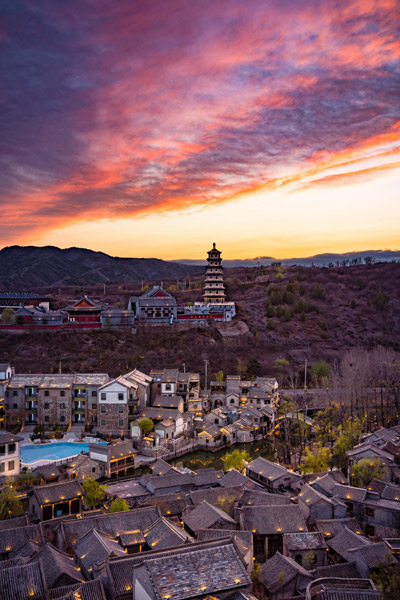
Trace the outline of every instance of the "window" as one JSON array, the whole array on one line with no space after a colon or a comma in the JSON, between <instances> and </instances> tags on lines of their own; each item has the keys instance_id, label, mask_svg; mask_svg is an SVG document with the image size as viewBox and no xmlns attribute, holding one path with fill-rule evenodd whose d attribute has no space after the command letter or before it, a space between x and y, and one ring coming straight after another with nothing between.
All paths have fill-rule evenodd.
<instances>
[{"instance_id":1,"label":"window","mask_svg":"<svg viewBox=\"0 0 400 600\"><path fill-rule=\"evenodd\" d=\"M18 393L16 389L15 391L14 389L13 394L14 397L18 395Z\"/></svg>"},{"instance_id":2,"label":"window","mask_svg":"<svg viewBox=\"0 0 400 600\"><path fill-rule=\"evenodd\" d=\"M119 419L119 427L122 428L124 427L124 421L123 419Z\"/></svg>"},{"instance_id":3,"label":"window","mask_svg":"<svg viewBox=\"0 0 400 600\"><path fill-rule=\"evenodd\" d=\"M60 396L63 397L65 397L65 391L63 390L60 391Z\"/></svg>"},{"instance_id":4,"label":"window","mask_svg":"<svg viewBox=\"0 0 400 600\"><path fill-rule=\"evenodd\" d=\"M65 403L60 403L60 409L65 409Z\"/></svg>"},{"instance_id":5,"label":"window","mask_svg":"<svg viewBox=\"0 0 400 600\"><path fill-rule=\"evenodd\" d=\"M8 470L11 471L15 469L15 461L9 461L8 464Z\"/></svg>"},{"instance_id":6,"label":"window","mask_svg":"<svg viewBox=\"0 0 400 600\"><path fill-rule=\"evenodd\" d=\"M49 403L46 402L44 405L44 409L49 409Z\"/></svg>"},{"instance_id":7,"label":"window","mask_svg":"<svg viewBox=\"0 0 400 600\"><path fill-rule=\"evenodd\" d=\"M49 418L50 417L46 416L45 415L44 420L47 424L49 422Z\"/></svg>"},{"instance_id":8,"label":"window","mask_svg":"<svg viewBox=\"0 0 400 600\"><path fill-rule=\"evenodd\" d=\"M4 445L0 445L0 456L5 455L6 446Z\"/></svg>"},{"instance_id":9,"label":"window","mask_svg":"<svg viewBox=\"0 0 400 600\"><path fill-rule=\"evenodd\" d=\"M95 410L96 408L97 410L97 404L96 403L92 403L91 408Z\"/></svg>"},{"instance_id":10,"label":"window","mask_svg":"<svg viewBox=\"0 0 400 600\"><path fill-rule=\"evenodd\" d=\"M15 402L13 405L13 409L17 409L18 407L18 406Z\"/></svg>"},{"instance_id":11,"label":"window","mask_svg":"<svg viewBox=\"0 0 400 600\"><path fill-rule=\"evenodd\" d=\"M101 406L101 413L105 414L107 410L106 406L102 405L104 406Z\"/></svg>"},{"instance_id":12,"label":"window","mask_svg":"<svg viewBox=\"0 0 400 600\"><path fill-rule=\"evenodd\" d=\"M101 395L101 400L106 400L106 393L102 392Z\"/></svg>"},{"instance_id":13,"label":"window","mask_svg":"<svg viewBox=\"0 0 400 600\"><path fill-rule=\"evenodd\" d=\"M167 392L168 391L171 391L172 387L171 388L171 384L166 384L165 388Z\"/></svg>"},{"instance_id":14,"label":"window","mask_svg":"<svg viewBox=\"0 0 400 600\"><path fill-rule=\"evenodd\" d=\"M124 400L124 394L122 393L118 393L118 400Z\"/></svg>"},{"instance_id":15,"label":"window","mask_svg":"<svg viewBox=\"0 0 400 600\"><path fill-rule=\"evenodd\" d=\"M3 462L1 463L0 464L0 473L3 473L5 470L5 463Z\"/></svg>"},{"instance_id":16,"label":"window","mask_svg":"<svg viewBox=\"0 0 400 600\"><path fill-rule=\"evenodd\" d=\"M96 467L92 467L92 473L95 473L96 471Z\"/></svg>"},{"instance_id":17,"label":"window","mask_svg":"<svg viewBox=\"0 0 400 600\"><path fill-rule=\"evenodd\" d=\"M353 502L345 501L345 503L347 506L349 511L353 511L354 507L354 506Z\"/></svg>"},{"instance_id":18,"label":"window","mask_svg":"<svg viewBox=\"0 0 400 600\"><path fill-rule=\"evenodd\" d=\"M295 557L295 561L300 565L302 565L302 556L301 554L297 554Z\"/></svg>"},{"instance_id":19,"label":"window","mask_svg":"<svg viewBox=\"0 0 400 600\"><path fill-rule=\"evenodd\" d=\"M372 537L376 536L375 535L375 530L374 526L368 525L367 523L366 528L366 535Z\"/></svg>"},{"instance_id":20,"label":"window","mask_svg":"<svg viewBox=\"0 0 400 600\"><path fill-rule=\"evenodd\" d=\"M119 409L119 413L123 413L124 411L124 406L121 405L117 408Z\"/></svg>"},{"instance_id":21,"label":"window","mask_svg":"<svg viewBox=\"0 0 400 600\"><path fill-rule=\"evenodd\" d=\"M60 418L60 422L65 422L65 416L61 416Z\"/></svg>"},{"instance_id":22,"label":"window","mask_svg":"<svg viewBox=\"0 0 400 600\"><path fill-rule=\"evenodd\" d=\"M101 419L101 427L106 427L106 421L105 419Z\"/></svg>"},{"instance_id":23,"label":"window","mask_svg":"<svg viewBox=\"0 0 400 600\"><path fill-rule=\"evenodd\" d=\"M91 394L92 397L96 397L97 396L97 392L96 391L92 391Z\"/></svg>"},{"instance_id":24,"label":"window","mask_svg":"<svg viewBox=\"0 0 400 600\"><path fill-rule=\"evenodd\" d=\"M8 452L11 453L15 452L16 448L16 444L13 443L8 445Z\"/></svg>"},{"instance_id":25,"label":"window","mask_svg":"<svg viewBox=\"0 0 400 600\"><path fill-rule=\"evenodd\" d=\"M49 391L47 390L46 389L44 393L45 397L48 397L49 395Z\"/></svg>"},{"instance_id":26,"label":"window","mask_svg":"<svg viewBox=\"0 0 400 600\"><path fill-rule=\"evenodd\" d=\"M374 517L374 509L367 507L366 506L365 512L366 516L370 517Z\"/></svg>"}]
</instances>

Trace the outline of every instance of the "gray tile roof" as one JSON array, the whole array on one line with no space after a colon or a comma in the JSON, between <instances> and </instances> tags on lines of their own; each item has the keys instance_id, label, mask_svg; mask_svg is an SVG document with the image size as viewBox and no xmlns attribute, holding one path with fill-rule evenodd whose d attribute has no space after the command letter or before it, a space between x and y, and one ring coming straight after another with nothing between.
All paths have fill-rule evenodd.
<instances>
[{"instance_id":1,"label":"gray tile roof","mask_svg":"<svg viewBox=\"0 0 400 600\"><path fill-rule=\"evenodd\" d=\"M334 490L334 495L343 500L346 500L359 502L363 502L366 498L367 490L363 488L358 488L346 485L336 484Z\"/></svg>"},{"instance_id":2,"label":"gray tile roof","mask_svg":"<svg viewBox=\"0 0 400 600\"><path fill-rule=\"evenodd\" d=\"M183 399L181 397L174 395L169 396L165 395L158 395L153 402L153 406L159 408L177 409L183 403Z\"/></svg>"},{"instance_id":3,"label":"gray tile roof","mask_svg":"<svg viewBox=\"0 0 400 600\"><path fill-rule=\"evenodd\" d=\"M35 486L32 491L36 498L39 504L44 505L76 498L83 496L83 491L78 480L72 480L70 481L62 482L39 486Z\"/></svg>"},{"instance_id":4,"label":"gray tile roof","mask_svg":"<svg viewBox=\"0 0 400 600\"><path fill-rule=\"evenodd\" d=\"M79 519L71 520L63 520L61 527L63 532L66 548L72 548L81 537L94 528L115 538L124 532L139 529L143 531L159 518L160 515L157 507L147 507L129 511Z\"/></svg>"},{"instance_id":5,"label":"gray tile roof","mask_svg":"<svg viewBox=\"0 0 400 600\"><path fill-rule=\"evenodd\" d=\"M136 454L136 450L133 449L132 440L125 440L119 442L108 445L107 448L110 454L110 460L119 459L126 456L130 456Z\"/></svg>"},{"instance_id":6,"label":"gray tile roof","mask_svg":"<svg viewBox=\"0 0 400 600\"><path fill-rule=\"evenodd\" d=\"M145 565L157 600L161 600L167 597L177 600L181 600L202 594L213 594L217 592L246 586L250 584L249 576L234 544L228 542L227 544L201 549L197 548L183 553L176 552L161 558L154 557L145 560Z\"/></svg>"},{"instance_id":7,"label":"gray tile roof","mask_svg":"<svg viewBox=\"0 0 400 600\"><path fill-rule=\"evenodd\" d=\"M137 545L144 544L145 540L143 532L139 529L132 531L121 533L119 537L121 544L124 548L133 545Z\"/></svg>"},{"instance_id":8,"label":"gray tile roof","mask_svg":"<svg viewBox=\"0 0 400 600\"><path fill-rule=\"evenodd\" d=\"M41 525L37 524L38 525L22 526L12 529L6 529L0 530L0 554L5 554L18 551L30 541L40 545L44 545L44 538Z\"/></svg>"},{"instance_id":9,"label":"gray tile roof","mask_svg":"<svg viewBox=\"0 0 400 600\"><path fill-rule=\"evenodd\" d=\"M94 563L100 563L110 556L126 556L123 548L115 539L108 535L101 532L94 528L80 538L74 547L74 551L79 560L88 572L92 571Z\"/></svg>"},{"instance_id":10,"label":"gray tile roof","mask_svg":"<svg viewBox=\"0 0 400 600\"><path fill-rule=\"evenodd\" d=\"M139 502L142 502L147 506L157 506L162 516L179 515L187 508L187 503L186 496L179 493L173 494L167 494L160 496L152 496L146 497Z\"/></svg>"},{"instance_id":11,"label":"gray tile roof","mask_svg":"<svg viewBox=\"0 0 400 600\"><path fill-rule=\"evenodd\" d=\"M258 473L272 481L281 477L286 474L291 474L289 475L296 478L301 479L300 475L294 472L290 472L285 468L262 457L259 457L247 465L247 469L254 472Z\"/></svg>"},{"instance_id":12,"label":"gray tile roof","mask_svg":"<svg viewBox=\"0 0 400 600\"><path fill-rule=\"evenodd\" d=\"M362 532L361 527L355 518L346 518L342 519L316 520L315 524L318 530L325 535L326 538L331 538L343 531L345 527L355 533L361 534Z\"/></svg>"},{"instance_id":13,"label":"gray tile roof","mask_svg":"<svg viewBox=\"0 0 400 600\"><path fill-rule=\"evenodd\" d=\"M346 527L331 539L327 539L327 543L329 547L345 560L349 561L353 560L349 552L350 549L358 548L362 546L368 545L372 544L364 537L356 534ZM385 546L387 551L386 544Z\"/></svg>"},{"instance_id":14,"label":"gray tile roof","mask_svg":"<svg viewBox=\"0 0 400 600\"><path fill-rule=\"evenodd\" d=\"M220 481L220 484L225 487L230 486L243 485L247 484L248 487L254 487L255 485L253 481L235 469L232 469L226 473Z\"/></svg>"},{"instance_id":15,"label":"gray tile roof","mask_svg":"<svg viewBox=\"0 0 400 600\"><path fill-rule=\"evenodd\" d=\"M203 501L203 503L197 506L187 514L182 517L182 519L185 524L191 531L196 532L200 529L208 529L218 522L222 522L232 525L234 529L236 526L236 522L224 511L217 507L210 504L206 501Z\"/></svg>"},{"instance_id":16,"label":"gray tile roof","mask_svg":"<svg viewBox=\"0 0 400 600\"><path fill-rule=\"evenodd\" d=\"M7 444L15 442L20 442L24 440L24 438L20 436L11 433L7 431L0 431L0 444Z\"/></svg>"},{"instance_id":17,"label":"gray tile roof","mask_svg":"<svg viewBox=\"0 0 400 600\"><path fill-rule=\"evenodd\" d=\"M199 542L206 541L216 540L224 538L229 537L237 538L241 540L249 547L252 545L253 539L253 535L251 531L247 531L222 529L200 529L197 533L197 538Z\"/></svg>"},{"instance_id":18,"label":"gray tile roof","mask_svg":"<svg viewBox=\"0 0 400 600\"><path fill-rule=\"evenodd\" d=\"M213 488L201 490L191 491L189 495L191 502L195 505L201 504L205 500L211 504L216 505L223 500L238 500L242 495L244 489L240 486L233 486L231 487L217 488Z\"/></svg>"},{"instance_id":19,"label":"gray tile roof","mask_svg":"<svg viewBox=\"0 0 400 600\"><path fill-rule=\"evenodd\" d=\"M283 536L285 545L288 550L292 551L310 549L326 549L327 547L323 534L319 532L298 532L296 533L288 533Z\"/></svg>"},{"instance_id":20,"label":"gray tile roof","mask_svg":"<svg viewBox=\"0 0 400 600\"><path fill-rule=\"evenodd\" d=\"M390 552L387 546L384 542L380 542L349 549L348 554L348 560L356 560L357 555L362 558L362 562L366 564L369 569L373 569L381 564L387 564L388 562L394 564L398 562Z\"/></svg>"},{"instance_id":21,"label":"gray tile roof","mask_svg":"<svg viewBox=\"0 0 400 600\"><path fill-rule=\"evenodd\" d=\"M75 563L72 557L54 547L51 543L48 543L28 562L33 563L42 562L44 568L46 583L49 588L57 586L57 581L62 580L64 584L67 582L71 584L85 581L80 570Z\"/></svg>"},{"instance_id":22,"label":"gray tile roof","mask_svg":"<svg viewBox=\"0 0 400 600\"><path fill-rule=\"evenodd\" d=\"M254 490L244 490L242 495L239 500L238 504L239 506L248 505L260 506L273 505L287 505L291 503L290 497L266 492L267 491L252 489Z\"/></svg>"},{"instance_id":23,"label":"gray tile roof","mask_svg":"<svg viewBox=\"0 0 400 600\"><path fill-rule=\"evenodd\" d=\"M0 530L14 529L19 527L23 527L29 524L28 516L25 513L24 515L17 517L12 518L10 519L0 520Z\"/></svg>"},{"instance_id":24,"label":"gray tile roof","mask_svg":"<svg viewBox=\"0 0 400 600\"><path fill-rule=\"evenodd\" d=\"M303 531L307 531L307 527L302 514L301 509L296 505L292 504L290 505L249 506L242 507L243 515L243 528L254 532L261 535L268 535L289 533Z\"/></svg>"},{"instance_id":25,"label":"gray tile roof","mask_svg":"<svg viewBox=\"0 0 400 600\"><path fill-rule=\"evenodd\" d=\"M265 562L261 567L261 576L263 584L269 593L274 593L293 579L300 575L303 579L311 581L313 576L295 561L289 557L284 556L278 551L274 556ZM284 577L281 576L283 572Z\"/></svg>"},{"instance_id":26,"label":"gray tile roof","mask_svg":"<svg viewBox=\"0 0 400 600\"><path fill-rule=\"evenodd\" d=\"M57 600L66 597L70 594L72 594L72 599L77 600L77 593L79 596L79 600L106 600L106 598L102 582L99 578L94 580L72 585L59 587L49 591L49 596L50 600Z\"/></svg>"},{"instance_id":27,"label":"gray tile roof","mask_svg":"<svg viewBox=\"0 0 400 600\"><path fill-rule=\"evenodd\" d=\"M351 561L353 562L348 562L329 565L317 568L312 571L313 577L316 579L326 577L351 578L360 578L361 575L355 562Z\"/></svg>"},{"instance_id":28,"label":"gray tile roof","mask_svg":"<svg viewBox=\"0 0 400 600\"><path fill-rule=\"evenodd\" d=\"M164 550L182 545L193 540L185 531L171 522L166 517L162 517L150 526L144 533L144 537L146 542L149 547L155 550Z\"/></svg>"},{"instance_id":29,"label":"gray tile roof","mask_svg":"<svg viewBox=\"0 0 400 600\"><path fill-rule=\"evenodd\" d=\"M153 474L156 475L164 475L173 468L170 464L163 460L163 459L159 458L156 462L151 465L151 469Z\"/></svg>"},{"instance_id":30,"label":"gray tile roof","mask_svg":"<svg viewBox=\"0 0 400 600\"><path fill-rule=\"evenodd\" d=\"M46 582L42 562L29 564L8 568L0 569L0 598L4 599L15 600L43 600L46 596Z\"/></svg>"},{"instance_id":31,"label":"gray tile roof","mask_svg":"<svg viewBox=\"0 0 400 600\"><path fill-rule=\"evenodd\" d=\"M332 505L332 500L312 487L308 484L306 484L298 495L298 501L302 502L308 506L312 506L318 504Z\"/></svg>"}]
</instances>

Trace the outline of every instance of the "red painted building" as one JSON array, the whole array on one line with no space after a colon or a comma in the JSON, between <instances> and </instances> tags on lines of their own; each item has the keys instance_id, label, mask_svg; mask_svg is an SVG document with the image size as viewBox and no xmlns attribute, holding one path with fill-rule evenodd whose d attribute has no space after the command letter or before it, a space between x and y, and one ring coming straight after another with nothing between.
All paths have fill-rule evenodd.
<instances>
[{"instance_id":1,"label":"red painted building","mask_svg":"<svg viewBox=\"0 0 400 600\"><path fill-rule=\"evenodd\" d=\"M86 296L84 296L73 305L67 308L68 318L68 322L73 323L81 324L86 323L101 323L101 313L102 309L100 305L90 299Z\"/></svg>"}]
</instances>

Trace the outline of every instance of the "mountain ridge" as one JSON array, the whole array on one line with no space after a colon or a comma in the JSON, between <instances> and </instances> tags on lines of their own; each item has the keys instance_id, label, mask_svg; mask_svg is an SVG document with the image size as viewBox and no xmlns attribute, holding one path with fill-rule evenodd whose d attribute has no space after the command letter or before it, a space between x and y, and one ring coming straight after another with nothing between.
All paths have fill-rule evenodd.
<instances>
[{"instance_id":1,"label":"mountain ridge","mask_svg":"<svg viewBox=\"0 0 400 600\"><path fill-rule=\"evenodd\" d=\"M147 280L155 280L165 278L185 277L203 272L204 268L192 265L186 265L154 258L129 258L113 257L103 252L97 252L89 249L74 247L63 249L53 246L16 246L4 247L0 252L0 291L9 291L59 285L65 286L74 285Z\"/></svg>"}]
</instances>

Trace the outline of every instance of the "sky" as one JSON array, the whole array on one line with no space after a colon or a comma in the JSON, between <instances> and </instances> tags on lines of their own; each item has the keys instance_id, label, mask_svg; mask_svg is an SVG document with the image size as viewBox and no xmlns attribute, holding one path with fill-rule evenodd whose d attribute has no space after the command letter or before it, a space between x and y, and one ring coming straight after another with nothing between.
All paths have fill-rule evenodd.
<instances>
[{"instance_id":1,"label":"sky","mask_svg":"<svg viewBox=\"0 0 400 600\"><path fill-rule=\"evenodd\" d=\"M1 247L14 244L86 247L119 256L200 259L215 241L226 259L267 256L282 258L306 256L318 253L400 248L400 2L394 0L70 0L2 0L0 18L0 167Z\"/></svg>"}]
</instances>

